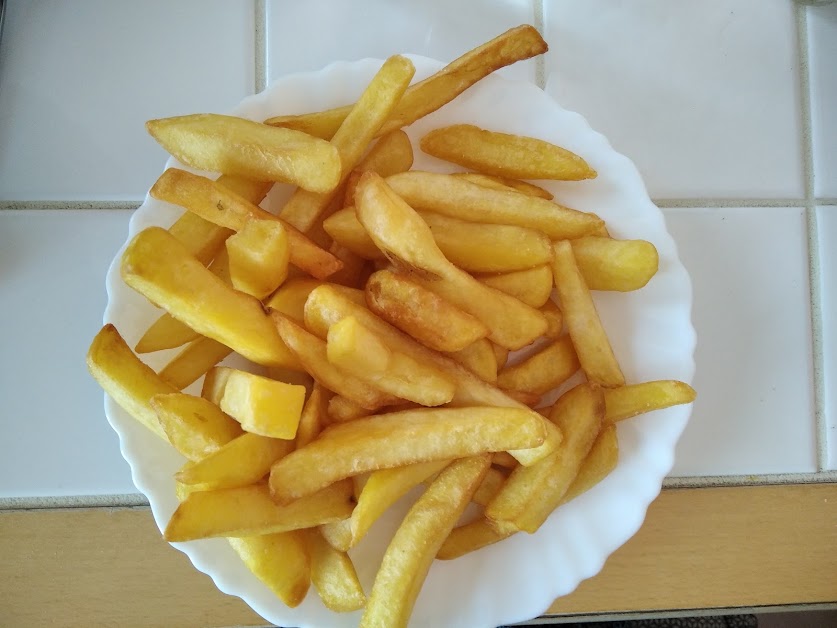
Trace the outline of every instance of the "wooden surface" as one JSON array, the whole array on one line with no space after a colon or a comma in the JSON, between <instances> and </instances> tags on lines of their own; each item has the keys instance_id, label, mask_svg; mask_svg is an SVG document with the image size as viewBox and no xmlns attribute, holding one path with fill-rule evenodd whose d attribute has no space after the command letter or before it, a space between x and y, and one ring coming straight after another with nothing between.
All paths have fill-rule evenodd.
<instances>
[{"instance_id":1,"label":"wooden surface","mask_svg":"<svg viewBox=\"0 0 837 628\"><path fill-rule=\"evenodd\" d=\"M723 488L665 490L650 509L643 529L609 559L603 571L551 607L550 613L590 613L830 602L837 602L837 484ZM208 577L194 570L186 557L163 542L147 508L130 509L73 509L0 512L0 626L214 626L259 625L265 623L240 600L220 593Z\"/></svg>"}]
</instances>

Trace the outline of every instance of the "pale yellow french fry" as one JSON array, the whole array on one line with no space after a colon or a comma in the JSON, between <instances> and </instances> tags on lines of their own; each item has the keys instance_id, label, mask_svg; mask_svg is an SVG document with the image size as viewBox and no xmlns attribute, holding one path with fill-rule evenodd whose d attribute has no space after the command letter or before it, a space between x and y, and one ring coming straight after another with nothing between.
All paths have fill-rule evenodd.
<instances>
[{"instance_id":1,"label":"pale yellow french fry","mask_svg":"<svg viewBox=\"0 0 837 628\"><path fill-rule=\"evenodd\" d=\"M589 289L598 290L632 291L644 287L657 272L659 263L657 250L652 243L642 240L615 240L607 237L588 236L571 241L573 253L580 271Z\"/></svg>"},{"instance_id":2,"label":"pale yellow french fry","mask_svg":"<svg viewBox=\"0 0 837 628\"><path fill-rule=\"evenodd\" d=\"M413 506L405 517L387 549L376 577L366 609L360 623L361 628L407 626L413 606L432 563L440 547L465 509L490 464L490 457L486 455L456 461L443 470Z\"/></svg>"},{"instance_id":3,"label":"pale yellow french fry","mask_svg":"<svg viewBox=\"0 0 837 628\"><path fill-rule=\"evenodd\" d=\"M347 248L339 244L333 242L328 250L343 263L342 269L328 278L330 282L351 287L365 285L365 280L372 272L371 267L365 259L357 255Z\"/></svg>"},{"instance_id":4,"label":"pale yellow french fry","mask_svg":"<svg viewBox=\"0 0 837 628\"><path fill-rule=\"evenodd\" d=\"M568 379L579 369L580 365L573 346L569 336L565 336L548 345L525 360L502 370L498 375L497 382L499 386L505 389L517 390L542 395L551 390L555 389Z\"/></svg>"},{"instance_id":5,"label":"pale yellow french fry","mask_svg":"<svg viewBox=\"0 0 837 628\"><path fill-rule=\"evenodd\" d=\"M550 299L540 309L547 320L548 324L548 328L544 335L547 339L556 339L560 337L563 330L564 322L563 314L561 310L555 302Z\"/></svg>"},{"instance_id":6,"label":"pale yellow french fry","mask_svg":"<svg viewBox=\"0 0 837 628\"><path fill-rule=\"evenodd\" d=\"M274 309L291 318L296 322L300 324L304 322L304 306L310 292L323 283L321 280L301 278L290 279L281 286L270 298L265 301L265 306Z\"/></svg>"},{"instance_id":7,"label":"pale yellow french fry","mask_svg":"<svg viewBox=\"0 0 837 628\"><path fill-rule=\"evenodd\" d=\"M479 377L482 380L492 384L496 384L498 371L496 356L491 342L484 338L475 342L459 351L446 353L447 355Z\"/></svg>"},{"instance_id":8,"label":"pale yellow french fry","mask_svg":"<svg viewBox=\"0 0 837 628\"><path fill-rule=\"evenodd\" d=\"M353 564L347 553L336 550L326 541L318 530L308 530L306 534L311 561L311 579L326 607L335 612L350 612L363 608L367 601Z\"/></svg>"},{"instance_id":9,"label":"pale yellow french fry","mask_svg":"<svg viewBox=\"0 0 837 628\"><path fill-rule=\"evenodd\" d=\"M176 392L155 395L150 402L156 413L160 424L174 447L191 461L199 460L215 452L228 443L242 434L240 426L219 408L203 398Z\"/></svg>"},{"instance_id":10,"label":"pale yellow french fry","mask_svg":"<svg viewBox=\"0 0 837 628\"><path fill-rule=\"evenodd\" d=\"M305 399L306 392L305 387L286 383L239 370L233 370L227 377L220 405L221 409L240 423L243 429L249 432L273 438L291 440L295 438Z\"/></svg>"},{"instance_id":11,"label":"pale yellow french fry","mask_svg":"<svg viewBox=\"0 0 837 628\"><path fill-rule=\"evenodd\" d=\"M487 472L480 485L473 495L472 500L475 504L483 506L487 505L499 491L507 479L507 475L503 472L495 468L491 467Z\"/></svg>"},{"instance_id":12,"label":"pale yellow french fry","mask_svg":"<svg viewBox=\"0 0 837 628\"><path fill-rule=\"evenodd\" d=\"M202 384L201 397L208 400L214 404L220 406L227 380L229 376L235 369L228 367L217 366L212 368L208 371Z\"/></svg>"},{"instance_id":13,"label":"pale yellow french fry","mask_svg":"<svg viewBox=\"0 0 837 628\"><path fill-rule=\"evenodd\" d=\"M381 136L357 165L356 169L360 171L374 171L384 177L401 172L407 171L412 167L414 158L412 145L408 135L402 130L398 129Z\"/></svg>"},{"instance_id":14,"label":"pale yellow french fry","mask_svg":"<svg viewBox=\"0 0 837 628\"><path fill-rule=\"evenodd\" d=\"M386 60L331 139L331 143L338 154L342 165L339 182L345 181L352 169L360 162L370 143L386 121L406 90L415 72L412 62L405 57L396 55ZM302 231L308 231L334 198L333 187L326 190L310 191L306 189L297 190L282 209L282 218Z\"/></svg>"},{"instance_id":15,"label":"pale yellow french fry","mask_svg":"<svg viewBox=\"0 0 837 628\"><path fill-rule=\"evenodd\" d=\"M232 353L231 349L223 344L205 336L200 336L182 349L160 372L160 377L178 390L183 390Z\"/></svg>"},{"instance_id":16,"label":"pale yellow french fry","mask_svg":"<svg viewBox=\"0 0 837 628\"><path fill-rule=\"evenodd\" d=\"M352 533L351 532L350 518L349 517L318 526L318 530L325 540L330 545L336 550L342 552L347 552L351 546Z\"/></svg>"},{"instance_id":17,"label":"pale yellow french fry","mask_svg":"<svg viewBox=\"0 0 837 628\"><path fill-rule=\"evenodd\" d=\"M579 270L575 260L570 242L565 240L554 244L555 255L552 266L557 290L560 298L564 319L582 368L590 381L609 387L623 386L625 381L589 291Z\"/></svg>"},{"instance_id":18,"label":"pale yellow french fry","mask_svg":"<svg viewBox=\"0 0 837 628\"><path fill-rule=\"evenodd\" d=\"M280 222L257 219L250 219L241 230L229 237L225 243L230 260L230 273L233 287L262 300L274 292L287 278L290 255L289 241L287 232Z\"/></svg>"},{"instance_id":19,"label":"pale yellow french fry","mask_svg":"<svg viewBox=\"0 0 837 628\"><path fill-rule=\"evenodd\" d=\"M323 221L323 227L326 232L336 242L361 257L368 260L375 260L384 259L384 253L377 247L359 221L353 207L348 207L335 212ZM361 174L354 178L354 185L359 181Z\"/></svg>"},{"instance_id":20,"label":"pale yellow french fry","mask_svg":"<svg viewBox=\"0 0 837 628\"><path fill-rule=\"evenodd\" d=\"M547 265L541 265L534 268L493 275L482 275L477 278L484 284L516 298L528 305L535 308L542 308L549 299L553 288L553 278L551 268Z\"/></svg>"},{"instance_id":21,"label":"pale yellow french fry","mask_svg":"<svg viewBox=\"0 0 837 628\"><path fill-rule=\"evenodd\" d=\"M230 537L229 542L251 572L255 575L276 594L283 603L292 608L298 606L306 597L311 581L311 563L303 531L293 531L238 538Z\"/></svg>"},{"instance_id":22,"label":"pale yellow french fry","mask_svg":"<svg viewBox=\"0 0 837 628\"><path fill-rule=\"evenodd\" d=\"M436 557L441 560L451 560L503 540L511 536L513 532L498 532L488 520L483 517L453 529L438 550Z\"/></svg>"},{"instance_id":23,"label":"pale yellow french fry","mask_svg":"<svg viewBox=\"0 0 837 628\"><path fill-rule=\"evenodd\" d=\"M335 395L329 400L328 409L328 413L333 422L341 422L348 421L363 417L368 416L373 412L340 395Z\"/></svg>"},{"instance_id":24,"label":"pale yellow french fry","mask_svg":"<svg viewBox=\"0 0 837 628\"><path fill-rule=\"evenodd\" d=\"M552 194L543 188L525 181L499 176L480 173L468 172L462 173L454 173L454 175L465 179L491 188L504 190L511 189L527 195L551 200L554 198Z\"/></svg>"},{"instance_id":25,"label":"pale yellow french fry","mask_svg":"<svg viewBox=\"0 0 837 628\"><path fill-rule=\"evenodd\" d=\"M650 411L693 402L697 396L694 389L686 383L674 380L662 380L642 383L615 388L605 391L606 414L606 421L614 422L629 418Z\"/></svg>"},{"instance_id":26,"label":"pale yellow french fry","mask_svg":"<svg viewBox=\"0 0 837 628\"><path fill-rule=\"evenodd\" d=\"M562 499L561 504L566 503L588 491L610 474L618 462L618 439L615 425L609 424L603 428L583 462L573 482Z\"/></svg>"},{"instance_id":27,"label":"pale yellow french fry","mask_svg":"<svg viewBox=\"0 0 837 628\"><path fill-rule=\"evenodd\" d=\"M325 403L325 391L320 385L315 383L308 398L305 403L300 419L295 441L295 447L299 448L303 447L312 441L317 437L324 427Z\"/></svg>"},{"instance_id":28,"label":"pale yellow french fry","mask_svg":"<svg viewBox=\"0 0 837 628\"><path fill-rule=\"evenodd\" d=\"M178 347L199 337L199 334L183 323L167 314L163 314L151 325L135 346L135 351L140 354Z\"/></svg>"}]
</instances>

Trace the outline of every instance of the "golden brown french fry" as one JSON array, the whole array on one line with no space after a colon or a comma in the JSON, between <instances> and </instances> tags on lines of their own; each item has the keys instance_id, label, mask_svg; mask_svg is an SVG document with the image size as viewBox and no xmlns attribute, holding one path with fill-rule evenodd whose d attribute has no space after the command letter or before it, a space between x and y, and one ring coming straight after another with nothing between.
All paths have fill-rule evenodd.
<instances>
[{"instance_id":1,"label":"golden brown french fry","mask_svg":"<svg viewBox=\"0 0 837 628\"><path fill-rule=\"evenodd\" d=\"M324 524L319 526L318 530L328 544L336 550L342 552L347 552L351 547L351 542L352 536L350 522L350 518L345 518L340 520Z\"/></svg>"},{"instance_id":2,"label":"golden brown french fry","mask_svg":"<svg viewBox=\"0 0 837 628\"><path fill-rule=\"evenodd\" d=\"M304 321L304 306L310 292L324 282L301 277L288 280L265 302L265 306L280 312L301 325Z\"/></svg>"},{"instance_id":3,"label":"golden brown french fry","mask_svg":"<svg viewBox=\"0 0 837 628\"><path fill-rule=\"evenodd\" d=\"M189 327L166 313L160 316L148 329L135 346L135 351L140 354L178 347L201 336Z\"/></svg>"},{"instance_id":4,"label":"golden brown french fry","mask_svg":"<svg viewBox=\"0 0 837 628\"><path fill-rule=\"evenodd\" d=\"M511 536L512 532L499 533L486 518L480 518L466 524L452 529L438 551L436 557L441 560L451 560L500 541Z\"/></svg>"},{"instance_id":5,"label":"golden brown french fry","mask_svg":"<svg viewBox=\"0 0 837 628\"><path fill-rule=\"evenodd\" d=\"M226 247L230 261L231 282L234 288L262 300L274 292L287 278L290 255L289 242L287 232L280 222L250 218L241 230L229 237L226 242Z\"/></svg>"},{"instance_id":6,"label":"golden brown french fry","mask_svg":"<svg viewBox=\"0 0 837 628\"><path fill-rule=\"evenodd\" d=\"M561 501L561 505L568 502L589 490L605 478L616 466L618 462L618 439L615 425L610 424L605 426L600 432L589 453L582 463L578 473Z\"/></svg>"},{"instance_id":7,"label":"golden brown french fry","mask_svg":"<svg viewBox=\"0 0 837 628\"><path fill-rule=\"evenodd\" d=\"M605 410L602 390L594 384L582 384L565 393L552 408L550 418L559 428L564 435L564 440L554 453L535 464L528 467L517 467L511 474L501 490L486 507L485 515L500 534L522 530L533 534L559 504L573 482L598 435L601 428Z\"/></svg>"},{"instance_id":8,"label":"golden brown french fry","mask_svg":"<svg viewBox=\"0 0 837 628\"><path fill-rule=\"evenodd\" d=\"M509 350L496 344L492 343L492 350L494 351L495 357L497 364L498 370L504 367L509 355Z\"/></svg>"},{"instance_id":9,"label":"golden brown french fry","mask_svg":"<svg viewBox=\"0 0 837 628\"><path fill-rule=\"evenodd\" d=\"M485 130L471 124L458 124L432 130L421 139L420 145L423 152L438 158L491 175L523 179L545 179L578 181L597 177L596 171L587 164L584 159L569 150L536 138Z\"/></svg>"},{"instance_id":10,"label":"golden brown french fry","mask_svg":"<svg viewBox=\"0 0 837 628\"><path fill-rule=\"evenodd\" d=\"M552 271L548 265L541 265L534 268L493 275L482 275L477 278L484 284L516 298L528 305L535 308L540 308L546 304L552 292L553 286Z\"/></svg>"},{"instance_id":11,"label":"golden brown french fry","mask_svg":"<svg viewBox=\"0 0 837 628\"><path fill-rule=\"evenodd\" d=\"M106 393L120 406L143 425L165 440L168 439L150 402L155 395L178 392L175 388L163 380L134 354L113 324L106 324L96 335L88 351L86 360L89 371Z\"/></svg>"},{"instance_id":12,"label":"golden brown french fry","mask_svg":"<svg viewBox=\"0 0 837 628\"><path fill-rule=\"evenodd\" d=\"M476 318L402 275L385 270L374 273L366 283L366 301L371 310L382 318L432 349L440 351L460 351L488 335L488 328Z\"/></svg>"},{"instance_id":13,"label":"golden brown french fry","mask_svg":"<svg viewBox=\"0 0 837 628\"><path fill-rule=\"evenodd\" d=\"M483 453L536 447L542 443L546 435L542 418L524 409L474 407L411 410L363 418L332 426L313 442L278 461L271 470L270 485L274 499L281 503L307 495L338 480L363 472L421 462L459 458Z\"/></svg>"},{"instance_id":14,"label":"golden brown french fry","mask_svg":"<svg viewBox=\"0 0 837 628\"><path fill-rule=\"evenodd\" d=\"M572 376L579 368L579 362L569 336L563 336L523 361L501 371L498 375L497 382L499 386L505 389L518 390L542 395L551 390L555 389Z\"/></svg>"},{"instance_id":15,"label":"golden brown french fry","mask_svg":"<svg viewBox=\"0 0 837 628\"><path fill-rule=\"evenodd\" d=\"M173 514L164 533L164 538L169 542L180 542L221 536L232 537L245 537L308 528L347 518L351 512L351 481L335 483L306 497L282 506L277 505L271 498L266 484L262 483L244 487L194 492L181 503Z\"/></svg>"},{"instance_id":16,"label":"golden brown french fry","mask_svg":"<svg viewBox=\"0 0 837 628\"><path fill-rule=\"evenodd\" d=\"M546 330L546 322L540 312L501 292L487 287L448 261L436 245L429 227L412 208L393 192L381 177L371 172L365 172L359 183L356 196L358 218L377 245L393 263L411 273L418 282L482 321L490 330L490 339L508 349L518 349L529 344Z\"/></svg>"},{"instance_id":17,"label":"golden brown french fry","mask_svg":"<svg viewBox=\"0 0 837 628\"><path fill-rule=\"evenodd\" d=\"M175 239L165 230L155 227L150 227L139 233L128 246L122 258L121 273L125 282L151 301L163 307L171 314L200 333L230 347L257 364L294 367L298 364L292 353L285 346L258 300L232 289L202 265Z\"/></svg>"},{"instance_id":18,"label":"golden brown french fry","mask_svg":"<svg viewBox=\"0 0 837 628\"><path fill-rule=\"evenodd\" d=\"M598 290L632 291L642 288L657 273L659 261L657 250L652 243L642 240L616 240L607 237L593 236L586 236L570 242L579 269L589 289Z\"/></svg>"},{"instance_id":19,"label":"golden brown french fry","mask_svg":"<svg viewBox=\"0 0 837 628\"><path fill-rule=\"evenodd\" d=\"M205 399L177 392L156 395L149 401L156 413L160 424L174 447L189 460L199 460L211 454L242 434L240 426L219 408Z\"/></svg>"},{"instance_id":20,"label":"golden brown french fry","mask_svg":"<svg viewBox=\"0 0 837 628\"><path fill-rule=\"evenodd\" d=\"M483 380L492 384L497 383L497 365L496 356L491 342L484 338L475 342L461 350L456 352L450 352L446 354Z\"/></svg>"},{"instance_id":21,"label":"golden brown french fry","mask_svg":"<svg viewBox=\"0 0 837 628\"><path fill-rule=\"evenodd\" d=\"M359 99L331 139L331 144L336 150L342 163L340 182L344 181L355 166L360 162L370 143L387 120L412 80L415 70L411 61L405 57L397 55L387 59L368 85ZM333 187L326 190L310 191L306 189L295 191L282 210L282 218L302 231L308 231L334 198Z\"/></svg>"},{"instance_id":22,"label":"golden brown french fry","mask_svg":"<svg viewBox=\"0 0 837 628\"><path fill-rule=\"evenodd\" d=\"M404 131L399 129L381 136L357 165L356 170L362 171L374 171L384 177L409 170L413 164L413 149L409 137ZM352 193L350 198L354 198Z\"/></svg>"},{"instance_id":23,"label":"golden brown french fry","mask_svg":"<svg viewBox=\"0 0 837 628\"><path fill-rule=\"evenodd\" d=\"M261 208L249 198L240 195L221 184L221 178L217 181L176 168L169 168L159 178L149 192L152 197L181 206L203 218L229 230L240 231L252 219L278 222L285 228L289 242L291 263L316 278L323 279L339 270L342 265L339 260L316 244L297 229L280 218Z\"/></svg>"},{"instance_id":24,"label":"golden brown french fry","mask_svg":"<svg viewBox=\"0 0 837 628\"><path fill-rule=\"evenodd\" d=\"M333 422L338 422L349 421L358 418L369 416L373 412L362 407L347 398L340 395L335 395L329 400L328 409L328 413Z\"/></svg>"},{"instance_id":25,"label":"golden brown french fry","mask_svg":"<svg viewBox=\"0 0 837 628\"><path fill-rule=\"evenodd\" d=\"M329 281L336 284L340 284L351 287L364 285L365 281L364 277L368 277L371 272L367 264L367 260L357 255L347 248L337 243L333 242L328 250L338 259L342 262L343 266L340 270L329 277Z\"/></svg>"},{"instance_id":26,"label":"golden brown french fry","mask_svg":"<svg viewBox=\"0 0 837 628\"><path fill-rule=\"evenodd\" d=\"M606 421L614 422L633 417L639 414L682 404L692 403L696 397L696 391L686 383L674 380L660 380L625 386L605 391L606 413Z\"/></svg>"},{"instance_id":27,"label":"golden brown french fry","mask_svg":"<svg viewBox=\"0 0 837 628\"><path fill-rule=\"evenodd\" d=\"M430 77L408 88L390 117L378 133L382 135L408 125L442 107L475 83L496 70L546 52L549 47L534 27L526 24L509 30L458 58ZM269 119L265 123L300 130L325 139L330 139L352 109L350 105L318 113L293 116L280 116Z\"/></svg>"},{"instance_id":28,"label":"golden brown french fry","mask_svg":"<svg viewBox=\"0 0 837 628\"><path fill-rule=\"evenodd\" d=\"M228 539L233 548L252 572L277 595L281 601L291 608L298 606L305 598L310 585L311 569L309 554L302 531L294 530L286 532L239 538L232 537Z\"/></svg>"},{"instance_id":29,"label":"golden brown french fry","mask_svg":"<svg viewBox=\"0 0 837 628\"><path fill-rule=\"evenodd\" d=\"M555 255L552 266L557 290L560 298L563 316L582 368L590 381L606 387L624 386L625 381L589 291L575 261L570 242L565 240L554 244Z\"/></svg>"},{"instance_id":30,"label":"golden brown french fry","mask_svg":"<svg viewBox=\"0 0 837 628\"><path fill-rule=\"evenodd\" d=\"M494 190L451 175L419 171L411 171L387 177L387 184L413 208L442 214L464 220L481 223L515 225L541 231L554 240L575 238L590 234L599 228L604 222L598 216L574 210L540 198L532 197L513 191Z\"/></svg>"},{"instance_id":31,"label":"golden brown french fry","mask_svg":"<svg viewBox=\"0 0 837 628\"><path fill-rule=\"evenodd\" d=\"M214 404L220 406L227 380L229 376L235 369L228 367L217 366L212 368L208 371L202 384L201 397L208 400Z\"/></svg>"},{"instance_id":32,"label":"golden brown french fry","mask_svg":"<svg viewBox=\"0 0 837 628\"><path fill-rule=\"evenodd\" d=\"M201 336L184 347L160 372L160 377L178 390L183 390L232 353L231 349L225 345L210 338Z\"/></svg>"},{"instance_id":33,"label":"golden brown french fry","mask_svg":"<svg viewBox=\"0 0 837 628\"><path fill-rule=\"evenodd\" d=\"M221 409L240 423L243 429L249 432L272 438L291 440L295 438L305 399L306 391L304 386L289 384L239 370L233 370L227 377L220 405Z\"/></svg>"},{"instance_id":34,"label":"golden brown french fry","mask_svg":"<svg viewBox=\"0 0 837 628\"><path fill-rule=\"evenodd\" d=\"M216 114L195 114L147 121L146 126L149 133L172 155L183 163L198 169L249 178L258 181L272 181L290 183L315 192L327 192L334 189L340 182L340 155L334 146L322 140L294 130L273 127L241 118Z\"/></svg>"},{"instance_id":35,"label":"golden brown french fry","mask_svg":"<svg viewBox=\"0 0 837 628\"><path fill-rule=\"evenodd\" d=\"M487 471L485 476L472 497L472 501L476 504L483 506L487 505L500 490L507 479L507 474L491 466Z\"/></svg>"},{"instance_id":36,"label":"golden brown french fry","mask_svg":"<svg viewBox=\"0 0 837 628\"><path fill-rule=\"evenodd\" d=\"M456 461L443 470L408 512L387 549L376 577L366 610L360 622L361 628L407 626L415 601L437 552L455 524L464 511L490 464L490 457L485 455Z\"/></svg>"},{"instance_id":37,"label":"golden brown french fry","mask_svg":"<svg viewBox=\"0 0 837 628\"><path fill-rule=\"evenodd\" d=\"M503 392L513 399L526 406L532 408L539 404L542 395L525 391L502 388Z\"/></svg>"},{"instance_id":38,"label":"golden brown french fry","mask_svg":"<svg viewBox=\"0 0 837 628\"><path fill-rule=\"evenodd\" d=\"M509 188L518 192L531 196L552 200L554 197L550 192L538 186L525 181L505 177L472 172L465 172L463 173L454 173L455 176L495 189L508 190Z\"/></svg>"},{"instance_id":39,"label":"golden brown french fry","mask_svg":"<svg viewBox=\"0 0 837 628\"><path fill-rule=\"evenodd\" d=\"M507 452L496 452L493 457L492 463L510 470L513 469L519 465L519 462L512 456Z\"/></svg>"},{"instance_id":40,"label":"golden brown french fry","mask_svg":"<svg viewBox=\"0 0 837 628\"><path fill-rule=\"evenodd\" d=\"M438 460L440 461L421 462L399 467L379 470L372 472L361 493L351 517L352 546L356 545L385 511L414 487L437 474L450 464L452 460Z\"/></svg>"},{"instance_id":41,"label":"golden brown french fry","mask_svg":"<svg viewBox=\"0 0 837 628\"><path fill-rule=\"evenodd\" d=\"M295 447L299 448L303 447L315 439L323 429L325 416L325 411L326 395L324 390L320 385L315 383L308 398L305 403L300 420L295 440Z\"/></svg>"},{"instance_id":42,"label":"golden brown french fry","mask_svg":"<svg viewBox=\"0 0 837 628\"><path fill-rule=\"evenodd\" d=\"M267 437L251 433L244 433L231 440L213 452L195 462L186 464L175 476L176 480L182 484L200 487L200 490L215 490L223 488L233 488L251 485L265 477L273 463L294 449L294 443L290 441Z\"/></svg>"},{"instance_id":43,"label":"golden brown french fry","mask_svg":"<svg viewBox=\"0 0 837 628\"><path fill-rule=\"evenodd\" d=\"M563 330L563 314L561 310L555 302L550 299L540 309L542 313L546 318L548 323L548 328L544 335L547 339L556 339L560 337Z\"/></svg>"},{"instance_id":44,"label":"golden brown french fry","mask_svg":"<svg viewBox=\"0 0 837 628\"><path fill-rule=\"evenodd\" d=\"M367 601L353 564L348 554L335 549L325 540L319 530L308 530L306 535L311 559L311 578L325 606L334 612L350 612L363 608Z\"/></svg>"},{"instance_id":45,"label":"golden brown french fry","mask_svg":"<svg viewBox=\"0 0 837 628\"><path fill-rule=\"evenodd\" d=\"M359 221L353 207L347 207L336 212L323 221L323 228L334 241L364 259L373 260L384 259L384 254L377 247ZM355 187L363 174L357 173L353 180Z\"/></svg>"}]
</instances>

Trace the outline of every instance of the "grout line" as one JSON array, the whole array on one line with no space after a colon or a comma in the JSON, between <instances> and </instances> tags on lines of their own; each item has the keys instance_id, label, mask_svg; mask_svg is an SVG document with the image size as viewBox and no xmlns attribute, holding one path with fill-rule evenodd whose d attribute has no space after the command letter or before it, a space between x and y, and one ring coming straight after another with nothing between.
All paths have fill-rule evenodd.
<instances>
[{"instance_id":1,"label":"grout line","mask_svg":"<svg viewBox=\"0 0 837 628\"><path fill-rule=\"evenodd\" d=\"M63 496L53 497L0 497L0 511L7 510L30 510L53 509L80 508L123 507L149 507L149 502L143 494L117 494L115 495Z\"/></svg>"},{"instance_id":2,"label":"grout line","mask_svg":"<svg viewBox=\"0 0 837 628\"><path fill-rule=\"evenodd\" d=\"M89 200L89 201L70 200L54 201L23 201L9 200L7 201L0 201L0 210L100 210L104 209L125 210L136 210L142 203L142 201L118 201L114 200L102 201Z\"/></svg>"},{"instance_id":3,"label":"grout line","mask_svg":"<svg viewBox=\"0 0 837 628\"><path fill-rule=\"evenodd\" d=\"M533 6L535 27L544 39L546 39L545 33L544 14L544 0L533 0ZM536 57L535 62L535 82L540 89L545 89L546 81L545 56L543 54Z\"/></svg>"},{"instance_id":4,"label":"grout line","mask_svg":"<svg viewBox=\"0 0 837 628\"><path fill-rule=\"evenodd\" d=\"M837 482L837 471L820 471L811 473L788 473L708 476L682 477L667 477L662 484L664 489L679 488L698 488L752 486L800 484L821 483L830 483Z\"/></svg>"},{"instance_id":5,"label":"grout line","mask_svg":"<svg viewBox=\"0 0 837 628\"><path fill-rule=\"evenodd\" d=\"M796 7L797 46L799 69L800 109L801 119L802 161L806 200L811 201L814 197L814 182L813 155L809 65L808 56L807 9L799 2Z\"/></svg>"},{"instance_id":6,"label":"grout line","mask_svg":"<svg viewBox=\"0 0 837 628\"><path fill-rule=\"evenodd\" d=\"M822 206L831 205L829 206L837 205L837 198L815 198L813 204Z\"/></svg>"},{"instance_id":7,"label":"grout line","mask_svg":"<svg viewBox=\"0 0 837 628\"><path fill-rule=\"evenodd\" d=\"M781 198L777 199L755 198L695 198L667 199L652 199L652 202L660 208L725 208L748 207L803 207L807 205L807 199Z\"/></svg>"},{"instance_id":8,"label":"grout line","mask_svg":"<svg viewBox=\"0 0 837 628\"><path fill-rule=\"evenodd\" d=\"M255 40L254 44L255 62L255 92L259 93L265 90L267 86L267 42L266 38L267 18L267 13L266 0L255 0Z\"/></svg>"}]
</instances>

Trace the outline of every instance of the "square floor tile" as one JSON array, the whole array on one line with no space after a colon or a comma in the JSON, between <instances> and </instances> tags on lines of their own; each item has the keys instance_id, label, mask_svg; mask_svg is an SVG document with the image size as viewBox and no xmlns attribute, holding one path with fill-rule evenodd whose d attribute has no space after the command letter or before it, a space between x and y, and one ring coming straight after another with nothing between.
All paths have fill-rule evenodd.
<instances>
[{"instance_id":1,"label":"square floor tile","mask_svg":"<svg viewBox=\"0 0 837 628\"><path fill-rule=\"evenodd\" d=\"M819 7L809 7L807 11L811 100L814 179L815 186L814 193L819 197L837 197L837 3Z\"/></svg>"},{"instance_id":2,"label":"square floor tile","mask_svg":"<svg viewBox=\"0 0 837 628\"><path fill-rule=\"evenodd\" d=\"M822 311L822 339L824 387L824 403L826 438L827 469L837 470L837 206L817 207L817 217L820 264L820 283Z\"/></svg>"}]
</instances>

